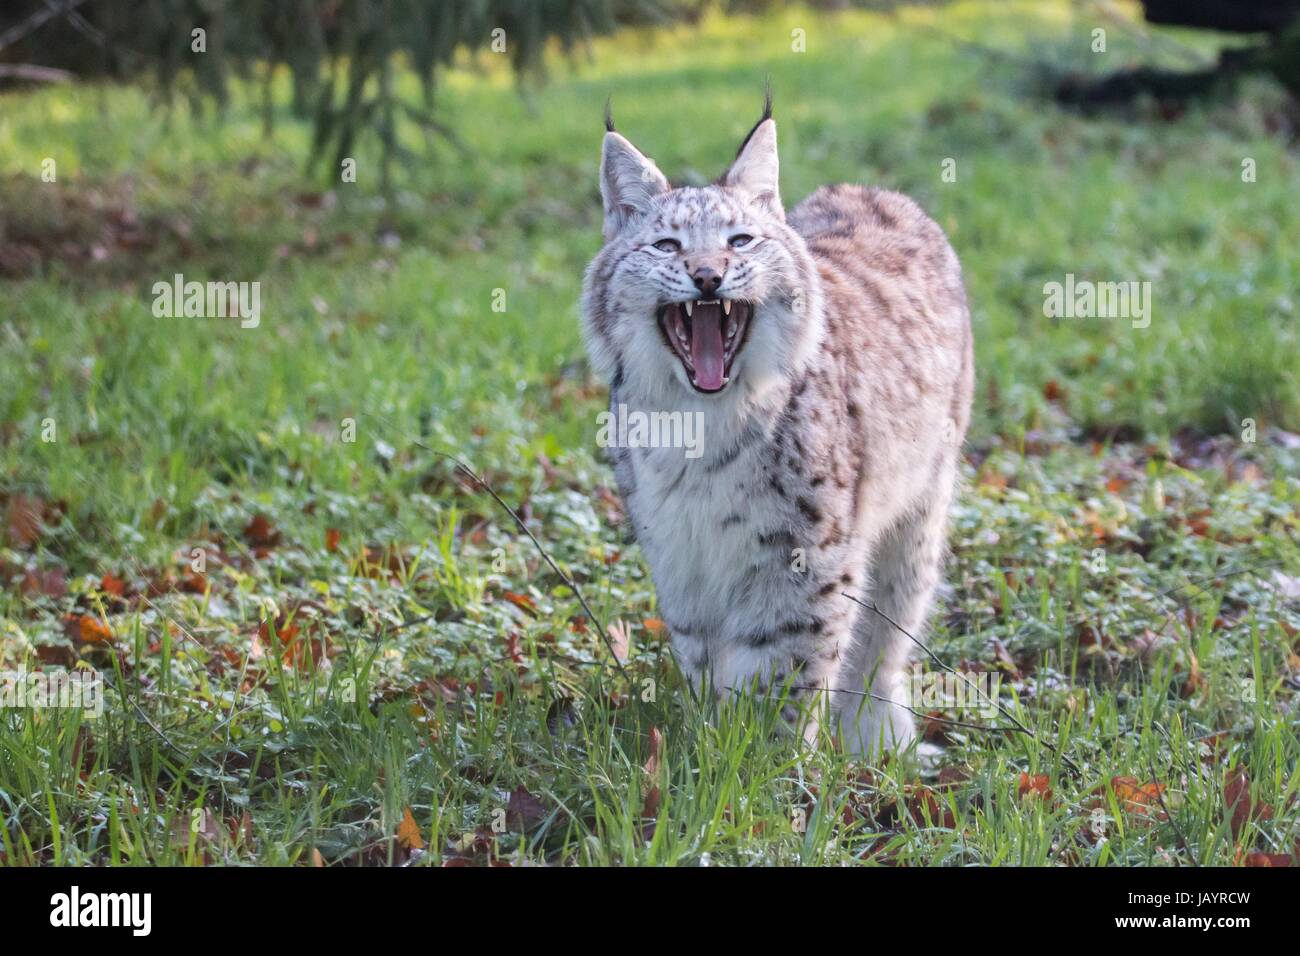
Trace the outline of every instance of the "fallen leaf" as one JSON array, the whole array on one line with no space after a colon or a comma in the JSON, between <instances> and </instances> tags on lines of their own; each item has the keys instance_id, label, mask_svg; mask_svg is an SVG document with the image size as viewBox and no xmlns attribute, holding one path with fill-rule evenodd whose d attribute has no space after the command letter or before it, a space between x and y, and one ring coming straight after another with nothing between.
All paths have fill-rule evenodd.
<instances>
[{"instance_id":1,"label":"fallen leaf","mask_svg":"<svg viewBox=\"0 0 1300 956\"><path fill-rule=\"evenodd\" d=\"M108 627L96 617L89 615L72 615L65 619L69 622L73 637L81 642L90 644L111 642L113 636Z\"/></svg>"},{"instance_id":2,"label":"fallen leaf","mask_svg":"<svg viewBox=\"0 0 1300 956\"><path fill-rule=\"evenodd\" d=\"M512 829L524 832L529 831L545 820L549 813L547 807L524 787L520 786L511 792L506 811L507 822Z\"/></svg>"},{"instance_id":3,"label":"fallen leaf","mask_svg":"<svg viewBox=\"0 0 1300 956\"><path fill-rule=\"evenodd\" d=\"M327 528L325 534L325 547L327 551L332 553L337 551L340 543L341 533L339 529L335 528Z\"/></svg>"},{"instance_id":4,"label":"fallen leaf","mask_svg":"<svg viewBox=\"0 0 1300 956\"><path fill-rule=\"evenodd\" d=\"M1031 775L1022 771L1019 779L1018 794L1022 799L1028 796L1036 798L1040 797L1045 801L1049 801L1052 797L1053 793L1050 783L1050 776L1046 774Z\"/></svg>"},{"instance_id":5,"label":"fallen leaf","mask_svg":"<svg viewBox=\"0 0 1300 956\"><path fill-rule=\"evenodd\" d=\"M965 767L949 765L942 768L938 775L938 786L949 788L958 786L971 778L971 771Z\"/></svg>"},{"instance_id":6,"label":"fallen leaf","mask_svg":"<svg viewBox=\"0 0 1300 956\"><path fill-rule=\"evenodd\" d=\"M1189 646L1186 651L1189 669L1188 675L1180 689L1181 696L1185 699L1194 696L1197 692L1205 687L1207 683L1206 679L1201 671L1197 657Z\"/></svg>"},{"instance_id":7,"label":"fallen leaf","mask_svg":"<svg viewBox=\"0 0 1300 956\"><path fill-rule=\"evenodd\" d=\"M935 826L951 829L955 829L955 818L950 808L930 788L922 786L912 789L906 799L906 806L913 821L918 827Z\"/></svg>"},{"instance_id":8,"label":"fallen leaf","mask_svg":"<svg viewBox=\"0 0 1300 956\"><path fill-rule=\"evenodd\" d=\"M38 594L54 598L63 597L67 592L66 577L62 569L54 568L37 571L28 571L24 576L19 588L22 594Z\"/></svg>"},{"instance_id":9,"label":"fallen leaf","mask_svg":"<svg viewBox=\"0 0 1300 956\"><path fill-rule=\"evenodd\" d=\"M45 502L40 498L16 493L9 499L7 511L8 540L15 548L25 548L35 544L41 537L46 509Z\"/></svg>"},{"instance_id":10,"label":"fallen leaf","mask_svg":"<svg viewBox=\"0 0 1300 956\"><path fill-rule=\"evenodd\" d=\"M1159 805L1166 786L1156 782L1140 783L1137 778L1130 776L1117 776L1110 779L1108 784L1096 789L1093 793L1102 793L1108 787L1115 795L1119 803L1121 811L1142 819L1148 818L1165 819L1165 815Z\"/></svg>"},{"instance_id":11,"label":"fallen leaf","mask_svg":"<svg viewBox=\"0 0 1300 956\"><path fill-rule=\"evenodd\" d=\"M242 532L247 542L256 548L272 548L280 542L281 536L264 514L256 513Z\"/></svg>"},{"instance_id":12,"label":"fallen leaf","mask_svg":"<svg viewBox=\"0 0 1300 956\"><path fill-rule=\"evenodd\" d=\"M1075 632L1080 647L1103 649L1111 645L1111 640L1106 633L1090 622L1081 620L1076 627Z\"/></svg>"},{"instance_id":13,"label":"fallen leaf","mask_svg":"<svg viewBox=\"0 0 1300 956\"><path fill-rule=\"evenodd\" d=\"M76 652L66 644L39 644L34 647L38 658L44 663L57 666L61 666L69 669L75 666L77 659Z\"/></svg>"},{"instance_id":14,"label":"fallen leaf","mask_svg":"<svg viewBox=\"0 0 1300 956\"><path fill-rule=\"evenodd\" d=\"M1228 773L1224 787L1224 797L1225 809L1231 811L1230 824L1234 838L1238 838L1251 820L1266 821L1273 818L1273 808L1265 802L1252 800L1250 793L1250 778L1245 768L1239 766Z\"/></svg>"},{"instance_id":15,"label":"fallen leaf","mask_svg":"<svg viewBox=\"0 0 1300 956\"><path fill-rule=\"evenodd\" d=\"M1008 477L1000 472L996 471L991 468L987 468L982 470L978 477L977 483L981 486L998 490L1007 489L1009 482Z\"/></svg>"},{"instance_id":16,"label":"fallen leaf","mask_svg":"<svg viewBox=\"0 0 1300 956\"><path fill-rule=\"evenodd\" d=\"M102 578L100 584L100 590L106 593L119 597L124 596L126 588L125 582L121 579L116 577L111 572L105 574Z\"/></svg>"},{"instance_id":17,"label":"fallen leaf","mask_svg":"<svg viewBox=\"0 0 1300 956\"><path fill-rule=\"evenodd\" d=\"M510 603L532 614L536 614L537 610L536 603L530 596L510 591L505 591L503 597Z\"/></svg>"},{"instance_id":18,"label":"fallen leaf","mask_svg":"<svg viewBox=\"0 0 1300 956\"><path fill-rule=\"evenodd\" d=\"M507 636L507 649L506 656L512 662L518 664L523 664L524 658L521 649L521 641L520 634L516 631L511 631Z\"/></svg>"},{"instance_id":19,"label":"fallen leaf","mask_svg":"<svg viewBox=\"0 0 1300 956\"><path fill-rule=\"evenodd\" d=\"M658 774L663 737L658 727L652 727L649 733L650 754L642 769L650 778L656 778Z\"/></svg>"},{"instance_id":20,"label":"fallen leaf","mask_svg":"<svg viewBox=\"0 0 1300 956\"><path fill-rule=\"evenodd\" d=\"M420 829L413 816L412 809L408 806L404 810L402 819L397 828L397 840L402 847L408 850L424 850L425 844Z\"/></svg>"},{"instance_id":21,"label":"fallen leaf","mask_svg":"<svg viewBox=\"0 0 1300 956\"><path fill-rule=\"evenodd\" d=\"M631 628L619 618L608 625L607 631L613 653L617 660L623 662L627 660L630 650Z\"/></svg>"},{"instance_id":22,"label":"fallen leaf","mask_svg":"<svg viewBox=\"0 0 1300 956\"><path fill-rule=\"evenodd\" d=\"M948 732L949 724L941 710L932 710L925 714L922 721L922 736L926 742L938 745L944 745L951 742Z\"/></svg>"},{"instance_id":23,"label":"fallen leaf","mask_svg":"<svg viewBox=\"0 0 1300 956\"><path fill-rule=\"evenodd\" d=\"M1290 867L1292 863L1291 857L1286 854L1274 854L1254 851L1247 854L1242 865L1249 867Z\"/></svg>"}]
</instances>

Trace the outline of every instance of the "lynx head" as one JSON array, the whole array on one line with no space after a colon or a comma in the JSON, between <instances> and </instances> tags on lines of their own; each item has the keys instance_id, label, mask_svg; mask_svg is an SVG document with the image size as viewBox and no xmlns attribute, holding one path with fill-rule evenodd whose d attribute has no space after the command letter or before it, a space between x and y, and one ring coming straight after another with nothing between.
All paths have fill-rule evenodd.
<instances>
[{"instance_id":1,"label":"lynx head","mask_svg":"<svg viewBox=\"0 0 1300 956\"><path fill-rule=\"evenodd\" d=\"M673 188L651 159L614 130L609 118L601 152L600 185L604 208L604 246L587 271L583 301L584 335L599 373L645 397L668 399L686 393L755 395L805 362L820 333L820 295L816 272L803 241L786 223L779 192L776 126L770 115L770 97L763 117L748 135L729 169L710 186Z\"/></svg>"}]
</instances>

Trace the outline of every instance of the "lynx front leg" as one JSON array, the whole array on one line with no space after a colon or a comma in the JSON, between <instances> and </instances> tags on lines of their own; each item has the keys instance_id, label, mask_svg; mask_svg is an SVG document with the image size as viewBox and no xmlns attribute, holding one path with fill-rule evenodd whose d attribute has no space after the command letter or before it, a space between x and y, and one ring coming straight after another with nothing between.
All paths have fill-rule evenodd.
<instances>
[{"instance_id":1,"label":"lynx front leg","mask_svg":"<svg viewBox=\"0 0 1300 956\"><path fill-rule=\"evenodd\" d=\"M944 494L923 504L920 510L904 517L881 539L873 559L868 604L873 604L881 613L860 607L851 648L835 681L836 688L851 692L835 695L842 743L848 751L871 759L885 750L906 750L916 738L914 716L908 706L908 663L916 646L907 634L919 638L941 576L945 547L949 494Z\"/></svg>"},{"instance_id":2,"label":"lynx front leg","mask_svg":"<svg viewBox=\"0 0 1300 956\"><path fill-rule=\"evenodd\" d=\"M825 692L829 688L838 658L839 642L826 635L798 634L758 646L741 642L731 642L719 648L713 656L711 675L713 686L721 695L752 694L773 700L784 699L781 716L786 726L808 744L815 746L829 715L829 704Z\"/></svg>"}]
</instances>

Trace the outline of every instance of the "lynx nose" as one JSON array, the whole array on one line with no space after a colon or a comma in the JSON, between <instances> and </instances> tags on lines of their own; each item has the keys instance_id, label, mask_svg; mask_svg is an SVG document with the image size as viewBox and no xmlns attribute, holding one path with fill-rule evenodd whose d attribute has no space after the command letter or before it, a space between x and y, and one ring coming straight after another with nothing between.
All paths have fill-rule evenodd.
<instances>
[{"instance_id":1,"label":"lynx nose","mask_svg":"<svg viewBox=\"0 0 1300 956\"><path fill-rule=\"evenodd\" d=\"M694 283L704 297L709 298L715 297L716 293L722 282L723 278L716 270L708 266L700 266L693 272L692 276Z\"/></svg>"}]
</instances>

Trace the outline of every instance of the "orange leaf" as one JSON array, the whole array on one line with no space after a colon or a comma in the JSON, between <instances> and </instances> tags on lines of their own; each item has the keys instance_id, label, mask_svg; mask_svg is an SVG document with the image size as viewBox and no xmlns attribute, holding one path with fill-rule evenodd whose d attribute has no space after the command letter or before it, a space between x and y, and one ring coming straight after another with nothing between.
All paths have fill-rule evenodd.
<instances>
[{"instance_id":1,"label":"orange leaf","mask_svg":"<svg viewBox=\"0 0 1300 956\"><path fill-rule=\"evenodd\" d=\"M328 552L336 552L339 546L341 535L340 529L335 528L327 528L325 534L325 547Z\"/></svg>"},{"instance_id":2,"label":"orange leaf","mask_svg":"<svg viewBox=\"0 0 1300 956\"><path fill-rule=\"evenodd\" d=\"M404 809L403 817L397 828L397 838L400 845L408 850L424 850L425 844L420 829L414 818L410 806Z\"/></svg>"},{"instance_id":3,"label":"orange leaf","mask_svg":"<svg viewBox=\"0 0 1300 956\"><path fill-rule=\"evenodd\" d=\"M1142 784L1136 778L1129 776L1118 776L1111 779L1109 786L1118 799L1122 811L1141 817L1154 816L1163 819L1163 811L1158 809L1165 785L1155 782Z\"/></svg>"},{"instance_id":4,"label":"orange leaf","mask_svg":"<svg viewBox=\"0 0 1300 956\"><path fill-rule=\"evenodd\" d=\"M114 576L111 572L106 574L101 578L100 589L106 593L119 597L124 595L126 586L123 580Z\"/></svg>"},{"instance_id":5,"label":"orange leaf","mask_svg":"<svg viewBox=\"0 0 1300 956\"><path fill-rule=\"evenodd\" d=\"M112 641L112 634L108 627L97 618L89 615L75 615L69 619L73 625L75 636L84 643L103 643Z\"/></svg>"},{"instance_id":6,"label":"orange leaf","mask_svg":"<svg viewBox=\"0 0 1300 956\"><path fill-rule=\"evenodd\" d=\"M982 486L1000 490L1008 487L1009 481L1008 477L1000 472L993 470L991 468L982 470L978 478L978 484Z\"/></svg>"},{"instance_id":7,"label":"orange leaf","mask_svg":"<svg viewBox=\"0 0 1300 956\"><path fill-rule=\"evenodd\" d=\"M1285 854L1270 854L1262 852L1254 851L1247 854L1243 863L1247 867L1290 867L1292 862L1290 856Z\"/></svg>"},{"instance_id":8,"label":"orange leaf","mask_svg":"<svg viewBox=\"0 0 1300 956\"><path fill-rule=\"evenodd\" d=\"M510 591L504 592L504 598L511 603L522 609L532 613L536 613L536 606L535 602L530 596Z\"/></svg>"},{"instance_id":9,"label":"orange leaf","mask_svg":"<svg viewBox=\"0 0 1300 956\"><path fill-rule=\"evenodd\" d=\"M1021 798L1032 795L1050 801L1053 792L1050 786L1050 777L1046 774L1032 775L1022 772L1019 779L1018 793Z\"/></svg>"}]
</instances>

